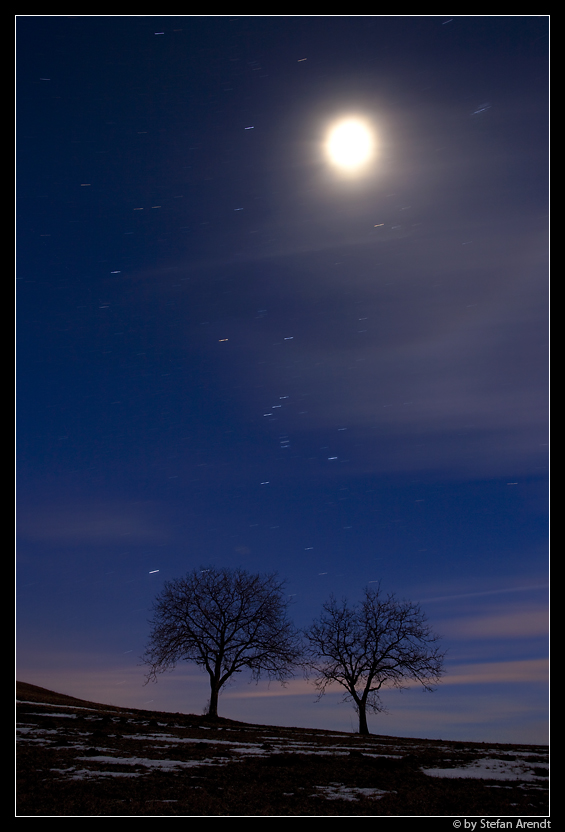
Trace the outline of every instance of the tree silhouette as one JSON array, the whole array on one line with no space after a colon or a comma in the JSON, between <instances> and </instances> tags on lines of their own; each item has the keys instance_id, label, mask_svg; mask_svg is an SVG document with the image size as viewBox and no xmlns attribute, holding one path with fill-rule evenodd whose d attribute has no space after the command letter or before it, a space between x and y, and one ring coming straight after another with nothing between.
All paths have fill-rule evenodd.
<instances>
[{"instance_id":1,"label":"tree silhouette","mask_svg":"<svg viewBox=\"0 0 565 832\"><path fill-rule=\"evenodd\" d=\"M337 683L347 690L344 701L353 701L359 717L359 734L368 734L367 711L377 713L384 710L379 693L387 685L401 690L414 680L430 692L443 674L444 653L436 645L439 639L429 628L426 617L419 606L408 601L400 601L393 594L383 597L380 586L376 589L365 588L364 600L359 604L350 607L344 598L339 604L333 595L323 606L322 615L305 632L308 646L306 666L316 674L315 684L321 697L332 683Z\"/></svg>"},{"instance_id":2,"label":"tree silhouette","mask_svg":"<svg viewBox=\"0 0 565 832\"><path fill-rule=\"evenodd\" d=\"M274 574L252 575L243 570L211 567L206 569L196 569L184 577L167 582L154 602L151 637L142 661L150 668L146 681L157 681L157 674L173 669L179 661L193 662L208 671L210 683L209 717L217 717L218 697L221 689L234 674L248 669L256 681L263 676L285 683L293 674L293 668L300 655L300 638L287 616L288 601L283 594L284 583Z\"/></svg>"}]
</instances>

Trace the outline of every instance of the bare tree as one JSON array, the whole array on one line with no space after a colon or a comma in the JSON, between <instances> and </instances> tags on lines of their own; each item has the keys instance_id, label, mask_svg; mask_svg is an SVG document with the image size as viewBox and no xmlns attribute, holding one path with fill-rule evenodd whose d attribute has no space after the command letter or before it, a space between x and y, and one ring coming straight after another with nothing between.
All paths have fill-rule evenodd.
<instances>
[{"instance_id":1,"label":"bare tree","mask_svg":"<svg viewBox=\"0 0 565 832\"><path fill-rule=\"evenodd\" d=\"M359 716L359 734L368 735L367 711L377 713L384 710L379 693L386 686L402 689L414 680L430 692L442 676L444 655L436 645L440 638L429 629L426 617L419 606L408 601L400 601L393 594L384 596L379 585L377 589L365 588L365 597L361 603L350 607L345 599L339 604L333 596L323 606L323 614L305 631L308 655L306 666L316 674L315 684L321 697L332 683L337 683L347 690L344 701L352 701Z\"/></svg>"},{"instance_id":2,"label":"bare tree","mask_svg":"<svg viewBox=\"0 0 565 832\"><path fill-rule=\"evenodd\" d=\"M220 690L234 674L248 669L256 681L263 675L283 683L293 675L293 667L300 655L300 641L297 633L287 616L288 601L283 594L284 583L274 574L252 575L241 569L211 568L194 571L181 578L166 582L163 590L154 601L151 637L142 661L150 667L146 682L157 680L157 674L173 669L179 661L193 662L208 671L211 692L208 715L216 718Z\"/></svg>"}]
</instances>

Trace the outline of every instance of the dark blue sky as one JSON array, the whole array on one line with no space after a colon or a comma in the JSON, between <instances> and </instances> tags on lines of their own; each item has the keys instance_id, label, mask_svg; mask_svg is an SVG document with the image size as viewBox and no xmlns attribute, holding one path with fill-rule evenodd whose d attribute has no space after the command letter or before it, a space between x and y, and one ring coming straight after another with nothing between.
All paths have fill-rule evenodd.
<instances>
[{"instance_id":1,"label":"dark blue sky","mask_svg":"<svg viewBox=\"0 0 565 832\"><path fill-rule=\"evenodd\" d=\"M548 19L544 17L19 17L17 21L18 607L18 679L113 704L199 712L206 702L206 679L188 665L147 688L139 662L148 634L149 606L164 581L206 564L278 573L286 579L296 623L309 624L331 592L357 601L367 583L381 579L384 589L421 602L449 651L445 681L434 695L390 694L390 715L371 719L370 729L381 733L482 740L543 741L546 735L547 577L547 233ZM239 681L220 698L220 713L234 718L350 730L355 716L337 693L315 705L315 691L299 678L284 691ZM327 124L350 112L369 121L377 138L377 153L362 175L346 179L330 166L322 151Z\"/></svg>"}]
</instances>

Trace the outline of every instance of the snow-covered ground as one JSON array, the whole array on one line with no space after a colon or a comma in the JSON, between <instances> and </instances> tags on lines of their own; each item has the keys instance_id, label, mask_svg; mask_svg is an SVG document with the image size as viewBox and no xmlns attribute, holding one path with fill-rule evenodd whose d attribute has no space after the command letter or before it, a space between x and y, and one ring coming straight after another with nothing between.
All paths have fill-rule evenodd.
<instances>
[{"instance_id":1,"label":"snow-covered ground","mask_svg":"<svg viewBox=\"0 0 565 832\"><path fill-rule=\"evenodd\" d=\"M185 736L185 727L153 722L150 730L128 735L127 740L146 744L143 750L159 752L154 757L140 756L113 756L112 750L92 742L92 734L75 732L66 739L66 747L76 749L78 765L56 771L74 779L101 777L139 777L151 770L170 771L201 766L219 766L243 757L290 753L326 756L345 756L362 753L364 757L402 759L408 752L406 747L390 745L379 748L378 738L357 738L354 744L349 745L343 742L343 735L335 735L336 743L330 743L331 735L319 735L324 741L316 745L316 735L305 734L303 739L274 737L266 727L264 735L260 729L254 730L254 739L249 741ZM425 767L421 769L427 776L445 778L464 778L509 781L529 781L548 782L543 770L548 770L548 763L541 761L539 753L525 748L520 751L513 749L506 759L499 747L486 750L481 758L473 758L466 764L450 766ZM58 731L54 728L23 722L17 725L18 738L21 742L50 745ZM220 756L182 760L175 759L175 748L191 746L223 746L230 754L224 759ZM373 798L380 796L378 790L348 789L336 783L320 788L328 799L356 799L369 790ZM26 716L75 719L76 715L65 710L91 710L58 704L56 712L29 712ZM134 772L85 768L84 762L125 767L138 767ZM448 755L453 752L453 747L436 745L435 751L443 750L446 755L442 761L449 766L451 761ZM184 736L155 731L155 725L169 729L182 728ZM133 714L130 723L141 729L149 724ZM477 753L471 748L463 748L457 757ZM235 730L241 736L241 729L225 728L224 736ZM94 722L100 718L100 713L92 709ZM426 747L412 744L412 752ZM170 757L162 758L163 751L169 749ZM210 730L210 726L198 726L199 730ZM108 714L109 718L117 719L116 714ZM108 733L108 739L117 735ZM53 707L45 703L46 708Z\"/></svg>"},{"instance_id":2,"label":"snow-covered ground","mask_svg":"<svg viewBox=\"0 0 565 832\"><path fill-rule=\"evenodd\" d=\"M494 757L486 757L472 762L465 766L454 768L422 768L423 772L430 776L446 778L464 778L498 780L543 781L544 777L531 772L529 764L523 760L506 760ZM548 764L537 762L535 768L549 768Z\"/></svg>"}]
</instances>

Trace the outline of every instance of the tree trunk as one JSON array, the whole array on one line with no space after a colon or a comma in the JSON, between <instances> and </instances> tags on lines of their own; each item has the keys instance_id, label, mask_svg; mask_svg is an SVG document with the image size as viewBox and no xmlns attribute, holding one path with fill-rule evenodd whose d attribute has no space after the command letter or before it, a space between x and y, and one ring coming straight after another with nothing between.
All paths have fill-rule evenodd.
<instances>
[{"instance_id":1,"label":"tree trunk","mask_svg":"<svg viewBox=\"0 0 565 832\"><path fill-rule=\"evenodd\" d=\"M211 691L209 707L208 712L208 716L213 718L217 718L218 714L217 712L218 704L219 688L211 681Z\"/></svg>"},{"instance_id":2,"label":"tree trunk","mask_svg":"<svg viewBox=\"0 0 565 832\"><path fill-rule=\"evenodd\" d=\"M362 703L358 705L359 725L359 735L369 735L369 733L366 715L366 710L365 705L366 704Z\"/></svg>"}]
</instances>

